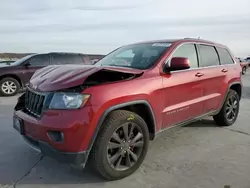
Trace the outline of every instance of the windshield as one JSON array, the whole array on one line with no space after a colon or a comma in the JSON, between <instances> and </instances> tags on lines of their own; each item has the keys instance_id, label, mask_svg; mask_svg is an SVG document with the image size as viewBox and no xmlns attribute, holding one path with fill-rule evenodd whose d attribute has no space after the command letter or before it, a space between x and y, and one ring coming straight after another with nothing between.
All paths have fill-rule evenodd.
<instances>
[{"instance_id":1,"label":"windshield","mask_svg":"<svg viewBox=\"0 0 250 188\"><path fill-rule=\"evenodd\" d=\"M13 65L19 65L34 55L35 54L30 54L32 55L28 55L10 64Z\"/></svg>"},{"instance_id":2,"label":"windshield","mask_svg":"<svg viewBox=\"0 0 250 188\"><path fill-rule=\"evenodd\" d=\"M142 44L136 44L125 46L122 47L112 52L106 56L96 63L97 66L116 66L133 68L140 69L147 69L153 66L159 59L164 52L168 49L171 44L172 43L146 43Z\"/></svg>"}]
</instances>

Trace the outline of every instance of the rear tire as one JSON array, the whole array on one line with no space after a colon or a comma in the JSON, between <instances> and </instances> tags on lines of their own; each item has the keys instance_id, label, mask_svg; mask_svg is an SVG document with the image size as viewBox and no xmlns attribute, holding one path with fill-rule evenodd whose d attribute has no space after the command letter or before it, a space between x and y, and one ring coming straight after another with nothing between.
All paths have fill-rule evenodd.
<instances>
[{"instance_id":1,"label":"rear tire","mask_svg":"<svg viewBox=\"0 0 250 188\"><path fill-rule=\"evenodd\" d=\"M246 73L246 67L243 67L242 70L242 75L245 75Z\"/></svg>"},{"instance_id":2,"label":"rear tire","mask_svg":"<svg viewBox=\"0 0 250 188\"><path fill-rule=\"evenodd\" d=\"M213 117L213 118L218 125L223 126L229 126L233 124L236 120L238 116L239 110L239 96L237 92L233 90L230 89L227 96L222 108L218 114L214 116Z\"/></svg>"},{"instance_id":3,"label":"rear tire","mask_svg":"<svg viewBox=\"0 0 250 188\"><path fill-rule=\"evenodd\" d=\"M11 77L7 77L0 80L0 95L3 96L12 96L16 95L19 91L20 90L20 86L19 82L15 79Z\"/></svg>"},{"instance_id":4,"label":"rear tire","mask_svg":"<svg viewBox=\"0 0 250 188\"><path fill-rule=\"evenodd\" d=\"M149 141L149 134L148 130L147 125L143 119L138 115L132 112L124 110L118 110L110 113L104 122L98 135L92 150L92 154L91 158L96 170L104 177L109 180L115 180L123 178L130 175L138 169L142 163L147 153Z\"/></svg>"}]
</instances>

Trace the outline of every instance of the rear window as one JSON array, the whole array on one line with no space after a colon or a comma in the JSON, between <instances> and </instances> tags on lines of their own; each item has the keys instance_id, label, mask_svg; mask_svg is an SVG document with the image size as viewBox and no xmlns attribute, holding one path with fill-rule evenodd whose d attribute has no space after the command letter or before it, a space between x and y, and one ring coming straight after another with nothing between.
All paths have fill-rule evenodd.
<instances>
[{"instance_id":1,"label":"rear window","mask_svg":"<svg viewBox=\"0 0 250 188\"><path fill-rule=\"evenodd\" d=\"M54 65L69 64L83 64L83 59L80 55L76 54L53 54L52 57L52 64Z\"/></svg>"},{"instance_id":2,"label":"rear window","mask_svg":"<svg viewBox=\"0 0 250 188\"><path fill-rule=\"evenodd\" d=\"M232 58L227 49L222 48L218 47L217 46L217 50L218 52L220 57L220 61L222 65L229 64L234 64L234 62ZM240 58L237 59L240 60Z\"/></svg>"},{"instance_id":3,"label":"rear window","mask_svg":"<svg viewBox=\"0 0 250 188\"><path fill-rule=\"evenodd\" d=\"M201 62L200 63L200 67L203 67L216 66L220 64L219 62L219 58L214 46L204 45L199 45L199 49Z\"/></svg>"}]
</instances>

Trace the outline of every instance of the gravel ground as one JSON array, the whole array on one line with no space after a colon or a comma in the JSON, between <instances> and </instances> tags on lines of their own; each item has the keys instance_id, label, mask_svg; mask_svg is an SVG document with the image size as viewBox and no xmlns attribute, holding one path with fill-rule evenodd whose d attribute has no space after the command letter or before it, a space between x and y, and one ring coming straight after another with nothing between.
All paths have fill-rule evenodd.
<instances>
[{"instance_id":1,"label":"gravel ground","mask_svg":"<svg viewBox=\"0 0 250 188\"><path fill-rule=\"evenodd\" d=\"M250 188L250 117L250 74L243 76L244 88L239 117L237 121L233 126L226 128L217 127L211 119L205 119L187 126L171 129L160 134L155 141L151 143L147 157L142 166L136 173L124 179L118 181L108 182L98 177L90 167L81 172L74 169L67 165L60 164L53 160L48 158L43 158L25 144L20 137L12 127L12 113L17 97L0 98L0 144L1 148L0 155L0 188L15 187L22 188L51 187L56 188L72 187L76 188L81 187L96 188L94 187L114 188L139 187L148 188L184 188L188 187L193 188L222 188L226 185L230 185L233 188Z\"/></svg>"}]
</instances>

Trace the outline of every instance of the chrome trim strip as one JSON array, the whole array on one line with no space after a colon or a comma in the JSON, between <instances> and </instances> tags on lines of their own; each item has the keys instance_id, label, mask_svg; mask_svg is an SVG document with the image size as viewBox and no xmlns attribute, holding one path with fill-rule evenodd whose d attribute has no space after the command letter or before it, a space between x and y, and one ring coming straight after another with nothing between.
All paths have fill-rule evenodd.
<instances>
[{"instance_id":1,"label":"chrome trim strip","mask_svg":"<svg viewBox=\"0 0 250 188\"><path fill-rule=\"evenodd\" d=\"M215 47L215 48L218 47L220 47L215 44L214 45L212 44L208 44L204 42L185 42L176 47L176 49L172 51L170 55L168 57L164 62L163 65L165 65L172 57L175 52L182 46L186 44L195 44L193 45L197 44L200 45L198 44L205 45ZM219 67L224 65L225 66L231 66L236 64L236 63L235 59L232 58L234 62L234 64L230 64L216 65L212 66L200 67L187 69L185 70L171 71L171 73L179 72L188 71L197 70L211 68ZM231 57L233 56L229 53ZM198 54L197 55L198 57Z\"/></svg>"},{"instance_id":2,"label":"chrome trim strip","mask_svg":"<svg viewBox=\"0 0 250 188\"><path fill-rule=\"evenodd\" d=\"M197 121L205 117L210 116L216 114L216 111L212 111L207 113L196 117L185 121L180 123L175 124L177 125L170 126L160 130L160 131L155 134L156 137L158 134L170 129L177 127L181 127Z\"/></svg>"}]
</instances>

